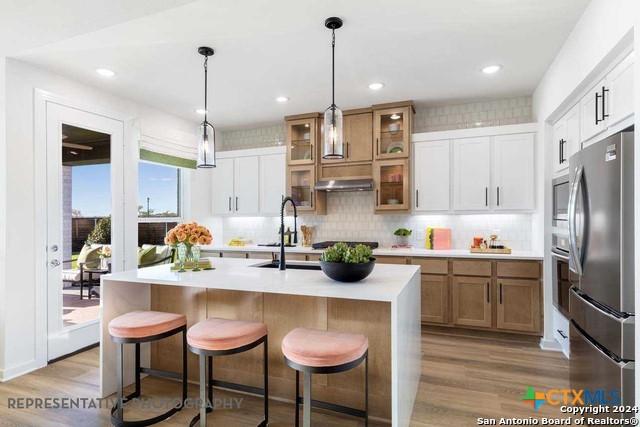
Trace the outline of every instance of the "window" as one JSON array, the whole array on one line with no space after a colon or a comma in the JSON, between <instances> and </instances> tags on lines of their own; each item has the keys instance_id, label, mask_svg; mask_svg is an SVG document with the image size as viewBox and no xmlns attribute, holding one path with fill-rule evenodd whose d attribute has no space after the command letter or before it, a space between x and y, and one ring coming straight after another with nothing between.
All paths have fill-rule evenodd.
<instances>
[{"instance_id":1,"label":"window","mask_svg":"<svg viewBox=\"0 0 640 427\"><path fill-rule=\"evenodd\" d=\"M180 169L175 167L160 164L140 161L139 166L139 175L138 218L148 220L170 218L175 219L181 217L181 199L180 195L181 183Z\"/></svg>"}]
</instances>

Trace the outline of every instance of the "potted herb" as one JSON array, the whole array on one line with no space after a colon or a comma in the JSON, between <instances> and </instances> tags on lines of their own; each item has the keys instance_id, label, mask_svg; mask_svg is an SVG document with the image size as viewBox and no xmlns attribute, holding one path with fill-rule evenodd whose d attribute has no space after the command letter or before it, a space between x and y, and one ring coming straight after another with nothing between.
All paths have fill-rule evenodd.
<instances>
[{"instance_id":1,"label":"potted herb","mask_svg":"<svg viewBox=\"0 0 640 427\"><path fill-rule=\"evenodd\" d=\"M372 251L370 247L360 244L350 248L346 243L340 242L326 249L321 256L320 261L320 265L322 270L326 275L334 280L342 282L354 282L362 280L368 276L373 269L376 260L372 256Z\"/></svg>"},{"instance_id":2,"label":"potted herb","mask_svg":"<svg viewBox=\"0 0 640 427\"><path fill-rule=\"evenodd\" d=\"M397 246L405 246L403 247L409 246L409 236L411 236L412 232L412 230L404 228L398 228L394 233L395 237L396 235Z\"/></svg>"}]
</instances>

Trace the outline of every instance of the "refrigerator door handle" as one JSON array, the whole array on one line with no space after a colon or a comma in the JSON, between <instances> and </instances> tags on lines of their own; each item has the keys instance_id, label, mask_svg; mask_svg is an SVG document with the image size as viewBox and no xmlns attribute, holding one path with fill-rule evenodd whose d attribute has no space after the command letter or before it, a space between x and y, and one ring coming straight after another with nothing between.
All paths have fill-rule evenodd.
<instances>
[{"instance_id":1,"label":"refrigerator door handle","mask_svg":"<svg viewBox=\"0 0 640 427\"><path fill-rule=\"evenodd\" d=\"M575 268L574 272L579 275L582 275L581 257L578 253L577 242L576 211L577 199L577 194L583 174L583 166L580 166L577 171L575 176L575 180L571 189L569 198L568 215L569 237L570 255L573 261L574 262L569 264Z\"/></svg>"},{"instance_id":2,"label":"refrigerator door handle","mask_svg":"<svg viewBox=\"0 0 640 427\"><path fill-rule=\"evenodd\" d=\"M610 353L609 353L599 345L594 342L577 324L574 320L570 320L571 323L575 329L581 339L588 344L595 350L599 353L604 357L608 359L613 363L617 365L621 369L625 369L634 368L634 362L627 362L614 356Z\"/></svg>"}]
</instances>

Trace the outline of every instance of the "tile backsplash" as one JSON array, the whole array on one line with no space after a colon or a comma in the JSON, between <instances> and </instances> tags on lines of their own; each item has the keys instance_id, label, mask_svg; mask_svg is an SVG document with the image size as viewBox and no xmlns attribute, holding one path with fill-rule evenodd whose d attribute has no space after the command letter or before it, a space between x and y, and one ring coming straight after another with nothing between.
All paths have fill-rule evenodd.
<instances>
[{"instance_id":1,"label":"tile backsplash","mask_svg":"<svg viewBox=\"0 0 640 427\"><path fill-rule=\"evenodd\" d=\"M328 205L327 215L321 216L308 215L299 217L299 223L315 227L313 241L335 240L376 241L382 246L390 246L395 243L393 232L400 227L412 229L411 244L415 247L424 247L424 237L427 226L452 228L452 249L467 248L475 235L487 236L495 232L505 244L515 250L531 250L532 219L530 214L484 214L452 215L448 214L436 215L387 214L373 215L374 202L372 192L350 192L346 193L330 193L327 198ZM226 242L233 237L241 237L250 239L255 243L275 242L278 238L279 217L233 217L222 219L222 227L223 239L216 243ZM286 226L293 228L293 219L289 216L285 220Z\"/></svg>"}]
</instances>

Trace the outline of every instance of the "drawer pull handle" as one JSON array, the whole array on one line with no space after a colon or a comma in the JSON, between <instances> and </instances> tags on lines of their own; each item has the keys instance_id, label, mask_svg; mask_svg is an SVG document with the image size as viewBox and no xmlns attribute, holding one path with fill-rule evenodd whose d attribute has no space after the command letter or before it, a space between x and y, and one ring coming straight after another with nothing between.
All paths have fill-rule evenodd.
<instances>
[{"instance_id":1,"label":"drawer pull handle","mask_svg":"<svg viewBox=\"0 0 640 427\"><path fill-rule=\"evenodd\" d=\"M558 334L564 339L567 339L568 337L568 336L564 334L562 330L558 329L557 330Z\"/></svg>"}]
</instances>

